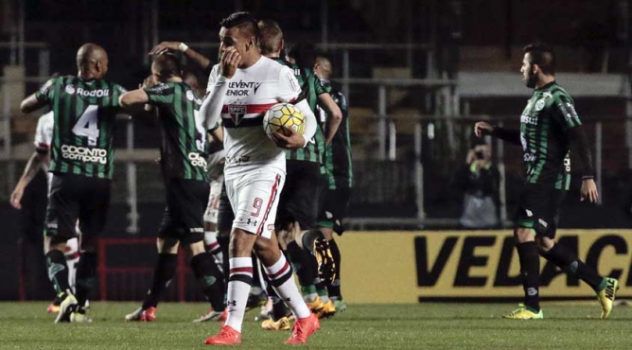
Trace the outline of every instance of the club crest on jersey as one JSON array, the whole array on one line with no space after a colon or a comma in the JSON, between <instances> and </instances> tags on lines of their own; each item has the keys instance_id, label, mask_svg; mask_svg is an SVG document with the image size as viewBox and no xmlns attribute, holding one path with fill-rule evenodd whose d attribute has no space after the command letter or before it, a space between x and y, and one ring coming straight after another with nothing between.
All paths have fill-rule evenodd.
<instances>
[{"instance_id":1,"label":"club crest on jersey","mask_svg":"<svg viewBox=\"0 0 632 350\"><path fill-rule=\"evenodd\" d=\"M536 102L535 107L536 111L540 111L544 108L545 104L545 99L543 98Z\"/></svg>"},{"instance_id":2,"label":"club crest on jersey","mask_svg":"<svg viewBox=\"0 0 632 350\"><path fill-rule=\"evenodd\" d=\"M239 125L239 124L245 115L247 110L247 106L245 105L229 105L228 108L228 112L231 118L235 125Z\"/></svg>"}]
</instances>

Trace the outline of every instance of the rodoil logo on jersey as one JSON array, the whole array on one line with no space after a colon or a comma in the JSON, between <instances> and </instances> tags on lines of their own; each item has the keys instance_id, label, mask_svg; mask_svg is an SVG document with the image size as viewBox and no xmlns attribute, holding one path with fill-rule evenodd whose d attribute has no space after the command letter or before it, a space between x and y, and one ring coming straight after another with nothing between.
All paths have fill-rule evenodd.
<instances>
[{"instance_id":1,"label":"rodoil logo on jersey","mask_svg":"<svg viewBox=\"0 0 632 350\"><path fill-rule=\"evenodd\" d=\"M92 148L69 145L62 145L61 149L62 153L62 156L64 159L75 160L88 163L92 163L107 164L107 150L98 148Z\"/></svg>"},{"instance_id":2,"label":"rodoil logo on jersey","mask_svg":"<svg viewBox=\"0 0 632 350\"><path fill-rule=\"evenodd\" d=\"M207 167L207 163L206 160L198 153L192 152L188 154L188 158L191 163L192 166L197 167L202 167L205 171Z\"/></svg>"},{"instance_id":3,"label":"rodoil logo on jersey","mask_svg":"<svg viewBox=\"0 0 632 350\"><path fill-rule=\"evenodd\" d=\"M111 94L110 93L109 89L86 90L82 88L76 88L72 84L68 84L65 88L65 92L70 95L75 94L79 95L83 97L107 97Z\"/></svg>"}]
</instances>

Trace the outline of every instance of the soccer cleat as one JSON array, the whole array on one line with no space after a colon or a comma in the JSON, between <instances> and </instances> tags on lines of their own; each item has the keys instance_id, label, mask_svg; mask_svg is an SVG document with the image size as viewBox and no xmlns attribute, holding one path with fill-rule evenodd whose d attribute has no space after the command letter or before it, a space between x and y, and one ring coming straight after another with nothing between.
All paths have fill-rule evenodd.
<instances>
[{"instance_id":1,"label":"soccer cleat","mask_svg":"<svg viewBox=\"0 0 632 350\"><path fill-rule=\"evenodd\" d=\"M70 314L70 322L73 323L91 323L92 321L92 319L88 317L85 313L79 312L74 312Z\"/></svg>"},{"instance_id":2,"label":"soccer cleat","mask_svg":"<svg viewBox=\"0 0 632 350\"><path fill-rule=\"evenodd\" d=\"M156 317L156 313L157 309L154 307L149 307L148 309L144 310L143 311L142 307L125 316L125 320L128 321L152 322L154 321Z\"/></svg>"},{"instance_id":3,"label":"soccer cleat","mask_svg":"<svg viewBox=\"0 0 632 350\"><path fill-rule=\"evenodd\" d=\"M318 318L313 313L309 317L298 319L296 320L293 328L291 337L284 344L306 344L309 337L316 331L320 328L320 323Z\"/></svg>"},{"instance_id":4,"label":"soccer cleat","mask_svg":"<svg viewBox=\"0 0 632 350\"><path fill-rule=\"evenodd\" d=\"M51 314L55 314L59 313L60 307L59 305L55 305L55 303L51 303L47 308L47 313Z\"/></svg>"},{"instance_id":5,"label":"soccer cleat","mask_svg":"<svg viewBox=\"0 0 632 350\"><path fill-rule=\"evenodd\" d=\"M144 310L141 314L140 320L143 322L153 322L156 318L156 313L157 309L154 307L149 307L148 309Z\"/></svg>"},{"instance_id":6,"label":"soccer cleat","mask_svg":"<svg viewBox=\"0 0 632 350\"><path fill-rule=\"evenodd\" d=\"M310 302L306 302L306 303L308 307L314 314L318 314L321 312L325 305L322 301L319 296L317 298Z\"/></svg>"},{"instance_id":7,"label":"soccer cleat","mask_svg":"<svg viewBox=\"0 0 632 350\"><path fill-rule=\"evenodd\" d=\"M261 324L261 328L265 330L270 330L281 331L290 330L291 328L291 322L290 318L286 317L282 317L277 321L272 320L274 319L270 319L264 320Z\"/></svg>"},{"instance_id":8,"label":"soccer cleat","mask_svg":"<svg viewBox=\"0 0 632 350\"><path fill-rule=\"evenodd\" d=\"M606 278L606 287L601 291L597 295L599 301L602 307L601 318L605 319L608 318L612 310L615 299L616 293L619 287L618 284L618 280L613 278Z\"/></svg>"},{"instance_id":9,"label":"soccer cleat","mask_svg":"<svg viewBox=\"0 0 632 350\"><path fill-rule=\"evenodd\" d=\"M334 300L334 305L337 311L341 312L346 310L347 306L343 299L338 299Z\"/></svg>"},{"instance_id":10,"label":"soccer cleat","mask_svg":"<svg viewBox=\"0 0 632 350\"><path fill-rule=\"evenodd\" d=\"M320 311L317 315L318 319L327 318L334 316L336 312L336 308L334 304L331 300L328 300L327 302L323 304L323 306L320 310Z\"/></svg>"},{"instance_id":11,"label":"soccer cleat","mask_svg":"<svg viewBox=\"0 0 632 350\"><path fill-rule=\"evenodd\" d=\"M221 331L216 335L212 337L206 339L205 344L210 345L234 345L241 344L241 333L236 331L236 330L229 326L223 325Z\"/></svg>"},{"instance_id":12,"label":"soccer cleat","mask_svg":"<svg viewBox=\"0 0 632 350\"><path fill-rule=\"evenodd\" d=\"M519 304L519 306L517 309L506 315L501 316L506 319L518 319L522 320L537 319L543 319L543 313L541 308L538 313L535 313L527 309L523 304Z\"/></svg>"},{"instance_id":13,"label":"soccer cleat","mask_svg":"<svg viewBox=\"0 0 632 350\"><path fill-rule=\"evenodd\" d=\"M211 321L217 321L221 318L225 311L216 311L211 308L209 312L206 314L192 321L195 323Z\"/></svg>"},{"instance_id":14,"label":"soccer cleat","mask_svg":"<svg viewBox=\"0 0 632 350\"><path fill-rule=\"evenodd\" d=\"M70 317L71 313L75 312L78 307L78 303L74 295L67 293L66 296L60 305L60 309L58 314L55 320L55 323L70 322Z\"/></svg>"}]
</instances>

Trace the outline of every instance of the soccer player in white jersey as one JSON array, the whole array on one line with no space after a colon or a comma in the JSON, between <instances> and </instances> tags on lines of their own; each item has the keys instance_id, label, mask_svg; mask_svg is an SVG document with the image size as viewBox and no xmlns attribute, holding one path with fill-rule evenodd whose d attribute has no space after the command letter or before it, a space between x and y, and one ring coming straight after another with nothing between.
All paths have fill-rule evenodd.
<instances>
[{"instance_id":1,"label":"soccer player in white jersey","mask_svg":"<svg viewBox=\"0 0 632 350\"><path fill-rule=\"evenodd\" d=\"M28 162L11 196L11 205L18 210L21 209L21 202L25 189L39 171L42 169L46 170L50 160L49 151L52 139L54 119L53 112L51 111L39 117L34 140L35 150ZM64 252L67 260L69 285L74 291L76 264L79 258L78 247L78 241L76 237L68 240ZM56 298L47 308L48 313L57 313L62 299ZM52 173L47 173L49 193L52 180Z\"/></svg>"},{"instance_id":2,"label":"soccer player in white jersey","mask_svg":"<svg viewBox=\"0 0 632 350\"><path fill-rule=\"evenodd\" d=\"M209 79L210 92L203 103L200 113L206 117L207 127L213 127L221 116L225 129L224 144L226 152L226 162L224 171L226 190L235 215L231 234L230 265L227 301L228 317L219 334L205 340L208 345L229 345L241 343L241 330L248 294L252 283L253 269L251 255L253 249L263 265L270 282L280 297L285 300L297 319L287 344L304 344L309 336L320 327L317 317L312 314L301 296L292 276L292 271L289 264L279 250L277 239L273 232L279 193L283 187L285 174L285 156L283 148L303 148L314 134L317 126L315 118L305 101L297 101L301 89L291 70L261 55L257 44L258 30L256 20L247 12L239 12L231 15L220 23L220 51L222 55L220 63L214 67ZM281 102L295 103L304 114L306 125L304 135L290 131L290 137L277 133L272 136L273 142L264 132L262 124L264 114L272 106Z\"/></svg>"}]
</instances>

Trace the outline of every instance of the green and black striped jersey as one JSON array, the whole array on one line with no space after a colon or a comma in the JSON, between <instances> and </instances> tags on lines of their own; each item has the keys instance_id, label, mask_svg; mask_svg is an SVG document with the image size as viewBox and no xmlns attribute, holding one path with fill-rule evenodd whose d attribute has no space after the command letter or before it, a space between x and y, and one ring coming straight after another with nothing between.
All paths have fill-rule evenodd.
<instances>
[{"instance_id":1,"label":"green and black striped jersey","mask_svg":"<svg viewBox=\"0 0 632 350\"><path fill-rule=\"evenodd\" d=\"M58 77L50 80L35 94L38 101L47 103L54 112L54 124L51 148L51 162L49 171L58 174L69 173L89 177L112 179L114 154L113 141L113 132L116 114L121 110L118 101L120 95L125 92L124 88L117 84L100 79L87 81L77 77Z\"/></svg>"},{"instance_id":2,"label":"green and black striped jersey","mask_svg":"<svg viewBox=\"0 0 632 350\"><path fill-rule=\"evenodd\" d=\"M332 140L331 144L326 146L325 154L323 158L329 181L329 189L353 188L353 170L352 161L348 110L347 101L343 93L336 89L332 88L330 94L342 112L343 118L337 131ZM323 124L326 120L327 116L325 111L319 107L317 116ZM321 81L322 85L329 88L331 85L329 81Z\"/></svg>"},{"instance_id":3,"label":"green and black striped jersey","mask_svg":"<svg viewBox=\"0 0 632 350\"><path fill-rule=\"evenodd\" d=\"M296 103L302 99L306 99L314 115L318 117L317 110L318 95L329 92L329 90L322 85L311 69L307 68L302 68L283 59L279 58L272 58L276 61L291 68L300 85L302 91ZM323 163L323 155L325 151L325 141L322 126L320 122L313 139L309 141L306 147L297 149L290 149L285 151L287 160L296 160Z\"/></svg>"},{"instance_id":4,"label":"green and black striped jersey","mask_svg":"<svg viewBox=\"0 0 632 350\"><path fill-rule=\"evenodd\" d=\"M548 186L553 186L557 189L568 189L570 185L570 147L569 130L582 124L575 110L573 100L567 92L557 83L553 82L541 88L535 90L521 116L520 139L524 153L524 159L527 169L527 183Z\"/></svg>"},{"instance_id":5,"label":"green and black striped jersey","mask_svg":"<svg viewBox=\"0 0 632 350\"><path fill-rule=\"evenodd\" d=\"M206 172L208 151L206 133L202 119L198 112L202 102L187 84L180 82L168 82L149 88L143 88L149 98L149 104L156 106L161 127L162 138L161 143L161 164L164 178L178 178L192 180L208 181L208 177Z\"/></svg>"}]
</instances>

